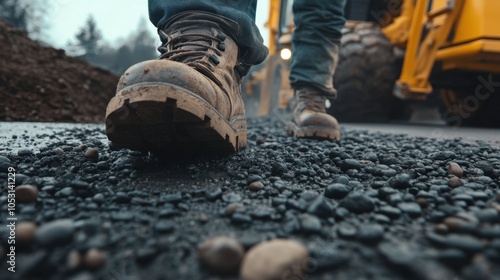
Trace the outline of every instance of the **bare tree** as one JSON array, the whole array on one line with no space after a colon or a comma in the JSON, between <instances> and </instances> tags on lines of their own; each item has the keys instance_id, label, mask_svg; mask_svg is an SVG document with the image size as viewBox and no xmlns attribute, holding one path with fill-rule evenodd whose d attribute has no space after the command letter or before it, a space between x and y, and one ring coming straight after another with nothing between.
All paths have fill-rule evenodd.
<instances>
[{"instance_id":1,"label":"bare tree","mask_svg":"<svg viewBox=\"0 0 500 280\"><path fill-rule=\"evenodd\" d=\"M0 0L0 17L17 27L26 31L32 38L39 39L46 24L45 20L46 18L49 4L42 0Z\"/></svg>"}]
</instances>

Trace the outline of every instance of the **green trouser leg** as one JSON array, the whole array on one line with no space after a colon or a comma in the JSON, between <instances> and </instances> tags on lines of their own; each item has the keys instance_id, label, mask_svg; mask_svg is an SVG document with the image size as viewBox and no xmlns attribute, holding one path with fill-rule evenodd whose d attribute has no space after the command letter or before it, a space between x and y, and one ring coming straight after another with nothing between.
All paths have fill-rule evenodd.
<instances>
[{"instance_id":1,"label":"green trouser leg","mask_svg":"<svg viewBox=\"0 0 500 280\"><path fill-rule=\"evenodd\" d=\"M341 31L345 23L345 18L343 17L346 0L295 0L293 5L294 19L296 26L292 39L293 47L293 55L291 65L290 82L295 89L303 87L311 87L319 89L331 98L335 97L336 92L333 86L333 75L338 61L338 51L342 34Z\"/></svg>"}]
</instances>

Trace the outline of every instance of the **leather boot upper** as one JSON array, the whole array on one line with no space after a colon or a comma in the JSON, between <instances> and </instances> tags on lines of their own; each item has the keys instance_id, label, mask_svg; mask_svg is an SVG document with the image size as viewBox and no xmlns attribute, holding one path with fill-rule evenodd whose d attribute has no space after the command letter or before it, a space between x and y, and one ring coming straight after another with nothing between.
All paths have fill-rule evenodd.
<instances>
[{"instance_id":1,"label":"leather boot upper","mask_svg":"<svg viewBox=\"0 0 500 280\"><path fill-rule=\"evenodd\" d=\"M241 75L247 70L238 61L238 48L234 39L238 31L237 23L229 19L209 13L198 11L188 11L177 15L168 21L164 27L158 31L163 44L159 49L161 56L156 60L147 61L134 65L123 74L118 85L117 92L128 86L144 83L166 83L178 86L199 96L211 105L224 117L229 120L235 117L244 115L244 106L241 94Z\"/></svg>"},{"instance_id":2,"label":"leather boot upper","mask_svg":"<svg viewBox=\"0 0 500 280\"><path fill-rule=\"evenodd\" d=\"M325 103L327 96L318 90L311 88L302 88L295 91L295 108L292 116L292 120L297 126L302 127L316 126L332 128L338 128L338 122L334 117L326 113L326 108Z\"/></svg>"}]
</instances>

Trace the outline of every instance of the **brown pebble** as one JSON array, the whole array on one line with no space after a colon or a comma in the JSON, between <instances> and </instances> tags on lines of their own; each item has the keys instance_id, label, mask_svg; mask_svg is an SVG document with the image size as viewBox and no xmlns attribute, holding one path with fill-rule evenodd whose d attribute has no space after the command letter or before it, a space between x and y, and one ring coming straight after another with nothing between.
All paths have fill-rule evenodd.
<instances>
[{"instance_id":1,"label":"brown pebble","mask_svg":"<svg viewBox=\"0 0 500 280\"><path fill-rule=\"evenodd\" d=\"M34 238L35 232L37 227L35 223L33 222L22 222L16 225L16 239L24 243L30 243Z\"/></svg>"},{"instance_id":2,"label":"brown pebble","mask_svg":"<svg viewBox=\"0 0 500 280\"><path fill-rule=\"evenodd\" d=\"M428 207L428 203L426 199L421 197L416 200L416 201L422 208L426 208Z\"/></svg>"},{"instance_id":3,"label":"brown pebble","mask_svg":"<svg viewBox=\"0 0 500 280\"><path fill-rule=\"evenodd\" d=\"M228 237L214 237L204 242L200 248L198 258L201 264L213 273L222 274L229 274L237 272L239 268L245 252L244 248L236 239Z\"/></svg>"},{"instance_id":4,"label":"brown pebble","mask_svg":"<svg viewBox=\"0 0 500 280\"><path fill-rule=\"evenodd\" d=\"M483 254L476 254L472 257L471 264L464 270L469 270L465 272L469 275L468 279L496 279L499 277L488 277L494 275L496 274L494 273L492 267L493 263Z\"/></svg>"},{"instance_id":5,"label":"brown pebble","mask_svg":"<svg viewBox=\"0 0 500 280\"><path fill-rule=\"evenodd\" d=\"M439 234L447 234L449 230L447 225L443 224L437 224L435 227L435 232Z\"/></svg>"},{"instance_id":6,"label":"brown pebble","mask_svg":"<svg viewBox=\"0 0 500 280\"><path fill-rule=\"evenodd\" d=\"M87 149L87 145L84 144L80 144L77 148L78 151L85 151Z\"/></svg>"},{"instance_id":7,"label":"brown pebble","mask_svg":"<svg viewBox=\"0 0 500 280\"><path fill-rule=\"evenodd\" d=\"M55 148L54 151L58 156L59 154L59 156L64 154L64 150L61 148Z\"/></svg>"},{"instance_id":8,"label":"brown pebble","mask_svg":"<svg viewBox=\"0 0 500 280\"><path fill-rule=\"evenodd\" d=\"M33 185L20 185L15 188L15 192L16 198L17 201L23 203L31 203L36 201L39 192L37 187Z\"/></svg>"},{"instance_id":9,"label":"brown pebble","mask_svg":"<svg viewBox=\"0 0 500 280\"><path fill-rule=\"evenodd\" d=\"M464 185L465 184L464 180L461 179L453 175L452 176L448 181L448 186L451 188L456 188Z\"/></svg>"},{"instance_id":10,"label":"brown pebble","mask_svg":"<svg viewBox=\"0 0 500 280\"><path fill-rule=\"evenodd\" d=\"M443 222L448 228L451 231L458 231L465 223L465 221L459 218L455 217L447 217Z\"/></svg>"},{"instance_id":11,"label":"brown pebble","mask_svg":"<svg viewBox=\"0 0 500 280\"><path fill-rule=\"evenodd\" d=\"M451 175L458 176L456 177L462 178L463 176L463 170L458 164L454 162L450 162L448 166L448 174Z\"/></svg>"},{"instance_id":12,"label":"brown pebble","mask_svg":"<svg viewBox=\"0 0 500 280\"><path fill-rule=\"evenodd\" d=\"M276 239L271 241L262 243L253 247L245 256L242 265L240 273L241 278L245 280L263 280L286 279L302 279L303 273L308 268L309 254L306 248L298 242L293 240Z\"/></svg>"},{"instance_id":13,"label":"brown pebble","mask_svg":"<svg viewBox=\"0 0 500 280\"><path fill-rule=\"evenodd\" d=\"M259 181L254 181L256 182L252 182L249 186L249 189L256 192L261 190L265 188L264 187L263 183Z\"/></svg>"},{"instance_id":14,"label":"brown pebble","mask_svg":"<svg viewBox=\"0 0 500 280\"><path fill-rule=\"evenodd\" d=\"M88 149L87 149L84 154L85 157L93 160L97 160L99 158L99 154L97 150L98 149L92 148Z\"/></svg>"},{"instance_id":15,"label":"brown pebble","mask_svg":"<svg viewBox=\"0 0 500 280\"><path fill-rule=\"evenodd\" d=\"M476 225L480 222L479 221L476 216L473 215L469 213L463 212L459 212L455 214L455 217L461 219L467 223L470 223Z\"/></svg>"},{"instance_id":16,"label":"brown pebble","mask_svg":"<svg viewBox=\"0 0 500 280\"><path fill-rule=\"evenodd\" d=\"M231 216L236 212L240 212L238 213L245 212L246 209L244 205L240 203L235 202L230 204L226 207L226 214L227 216Z\"/></svg>"},{"instance_id":17,"label":"brown pebble","mask_svg":"<svg viewBox=\"0 0 500 280\"><path fill-rule=\"evenodd\" d=\"M201 213L199 217L199 222L203 224L205 224L208 220L208 218L206 214L205 213Z\"/></svg>"},{"instance_id":18,"label":"brown pebble","mask_svg":"<svg viewBox=\"0 0 500 280\"><path fill-rule=\"evenodd\" d=\"M104 265L106 260L106 257L104 253L98 249L94 248L88 250L84 257L83 263L84 263L87 268L92 269L98 269Z\"/></svg>"},{"instance_id":19,"label":"brown pebble","mask_svg":"<svg viewBox=\"0 0 500 280\"><path fill-rule=\"evenodd\" d=\"M493 205L492 208L498 210L496 211L500 212L500 205Z\"/></svg>"},{"instance_id":20,"label":"brown pebble","mask_svg":"<svg viewBox=\"0 0 500 280\"><path fill-rule=\"evenodd\" d=\"M67 267L70 269L74 269L79 268L82 262L82 257L80 253L76 250L73 250L68 254L67 259Z\"/></svg>"}]
</instances>

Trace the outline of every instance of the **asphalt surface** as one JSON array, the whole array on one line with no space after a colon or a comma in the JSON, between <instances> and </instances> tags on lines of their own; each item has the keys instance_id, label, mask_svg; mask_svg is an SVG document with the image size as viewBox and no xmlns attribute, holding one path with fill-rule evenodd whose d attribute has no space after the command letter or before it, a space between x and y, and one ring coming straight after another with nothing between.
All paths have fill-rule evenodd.
<instances>
[{"instance_id":1,"label":"asphalt surface","mask_svg":"<svg viewBox=\"0 0 500 280\"><path fill-rule=\"evenodd\" d=\"M307 266L282 272L284 279L363 279L500 279L500 146L498 130L450 128L433 125L344 125L341 143L293 139L284 134L284 123L271 119L251 119L249 123L249 147L239 154L217 158L160 158L151 154L109 148L102 125L0 123L0 175L2 192L0 196L0 222L8 224L8 167L15 168L17 240L15 250L16 273L8 272L9 227L0 227L0 279L238 279L238 269L226 276L218 276L215 268L200 264L198 247L214 236L231 237L247 251L266 241L280 239L295 239L306 248L310 258ZM256 266L243 259L242 267L258 276L264 270L277 269L271 260L267 266ZM277 259L276 252L269 251L270 260Z\"/></svg>"}]
</instances>

